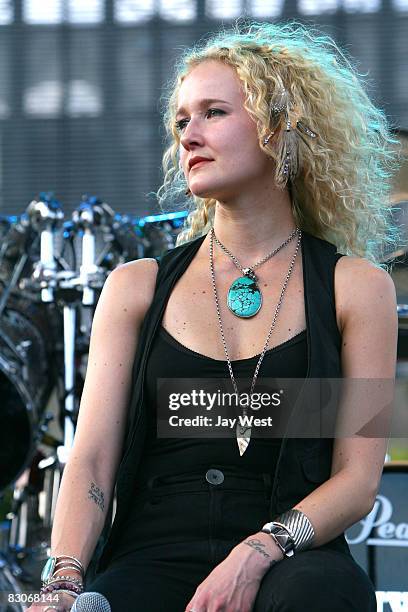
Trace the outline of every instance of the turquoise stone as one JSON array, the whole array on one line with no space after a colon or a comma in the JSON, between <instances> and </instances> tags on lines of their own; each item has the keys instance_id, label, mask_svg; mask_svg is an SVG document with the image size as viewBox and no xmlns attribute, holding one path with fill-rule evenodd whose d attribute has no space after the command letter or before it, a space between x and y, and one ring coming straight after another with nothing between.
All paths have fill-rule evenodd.
<instances>
[{"instance_id":1,"label":"turquoise stone","mask_svg":"<svg viewBox=\"0 0 408 612\"><path fill-rule=\"evenodd\" d=\"M49 557L42 571L41 576L41 581L45 581L51 577L54 571L55 566L56 562L56 557Z\"/></svg>"},{"instance_id":2,"label":"turquoise stone","mask_svg":"<svg viewBox=\"0 0 408 612\"><path fill-rule=\"evenodd\" d=\"M248 276L243 276L236 279L231 285L228 292L227 301L228 308L237 316L247 318L254 316L260 309L262 304L262 295L255 280L252 279Z\"/></svg>"}]
</instances>

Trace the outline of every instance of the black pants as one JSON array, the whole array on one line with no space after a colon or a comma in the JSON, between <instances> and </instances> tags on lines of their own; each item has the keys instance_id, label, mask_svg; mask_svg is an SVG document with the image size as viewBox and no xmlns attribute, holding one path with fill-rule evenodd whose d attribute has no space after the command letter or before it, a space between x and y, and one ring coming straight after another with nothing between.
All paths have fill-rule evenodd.
<instances>
[{"instance_id":1,"label":"black pants","mask_svg":"<svg viewBox=\"0 0 408 612\"><path fill-rule=\"evenodd\" d=\"M113 612L128 610L139 612L183 612L198 586L218 564L222 562L237 543L260 530L263 524L273 518L268 515L270 492L270 480L267 475L244 475L221 468L192 475L153 478L135 494L135 503L123 528L122 535L110 564L85 590L103 593L110 603ZM377 612L374 587L368 577L352 557L333 541L321 547L301 552L293 557L284 559L270 568L263 578L252 612Z\"/></svg>"}]
</instances>

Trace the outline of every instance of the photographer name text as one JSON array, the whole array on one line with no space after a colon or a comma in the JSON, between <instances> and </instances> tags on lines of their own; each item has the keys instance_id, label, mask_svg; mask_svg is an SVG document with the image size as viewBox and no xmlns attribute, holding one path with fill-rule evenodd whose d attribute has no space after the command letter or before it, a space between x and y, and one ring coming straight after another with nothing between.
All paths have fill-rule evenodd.
<instances>
[{"instance_id":1,"label":"photographer name text","mask_svg":"<svg viewBox=\"0 0 408 612\"><path fill-rule=\"evenodd\" d=\"M220 416L215 419L211 417L199 415L191 418L181 417L173 414L169 419L169 425L173 427L226 427L232 429L238 424L242 427L272 427L272 417L258 418L253 416L243 415L233 418L224 418Z\"/></svg>"}]
</instances>

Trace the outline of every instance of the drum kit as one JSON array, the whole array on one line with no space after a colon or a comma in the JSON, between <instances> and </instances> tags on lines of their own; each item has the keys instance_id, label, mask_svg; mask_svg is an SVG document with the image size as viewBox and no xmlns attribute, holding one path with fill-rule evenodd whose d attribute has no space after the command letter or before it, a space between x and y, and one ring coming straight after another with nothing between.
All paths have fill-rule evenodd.
<instances>
[{"instance_id":1,"label":"drum kit","mask_svg":"<svg viewBox=\"0 0 408 612\"><path fill-rule=\"evenodd\" d=\"M157 215L135 219L115 213L108 204L93 196L85 196L68 220L52 194L43 193L29 204L23 215L16 217L0 218L0 598L0 612L14 612L29 604L28 594L38 590L38 577L50 544L50 535L60 480L72 445L85 374L92 319L101 289L109 273L120 264L143 257L155 257L174 247L176 237L181 228L186 212Z\"/></svg>"},{"instance_id":2,"label":"drum kit","mask_svg":"<svg viewBox=\"0 0 408 612\"><path fill-rule=\"evenodd\" d=\"M120 264L143 257L156 257L173 248L186 212L157 215L135 219L117 214L108 204L93 196L85 196L68 220L52 194L41 193L19 217L0 218L0 593L15 594L11 602L0 598L0 612L18 612L30 603L25 596L38 590L38 577L50 546L50 535L60 480L72 445L82 388L84 382L92 319L101 289L109 273ZM373 581L385 610L408 610L407 553L408 537L406 493L408 489L408 462L397 465L393 462L385 465L380 492L371 514L347 532L351 550ZM388 264L397 289L399 328L397 376L407 377L408 354L408 248L386 254L384 262ZM398 226L408 228L408 195L393 203ZM389 537L391 523L397 536Z\"/></svg>"}]
</instances>

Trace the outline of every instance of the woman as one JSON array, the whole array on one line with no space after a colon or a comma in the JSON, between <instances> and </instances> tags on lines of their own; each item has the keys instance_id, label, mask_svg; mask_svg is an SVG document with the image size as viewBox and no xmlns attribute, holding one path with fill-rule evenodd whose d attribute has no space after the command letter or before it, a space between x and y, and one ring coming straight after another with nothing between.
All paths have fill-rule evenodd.
<instances>
[{"instance_id":1,"label":"woman","mask_svg":"<svg viewBox=\"0 0 408 612\"><path fill-rule=\"evenodd\" d=\"M331 40L297 24L252 24L243 31L230 30L215 36L181 60L165 118L173 141L165 155L165 182L158 195L162 201L179 193L180 185L192 198L191 213L176 247L160 260L144 259L122 265L109 276L95 312L87 373L74 447L62 481L52 535L52 552L58 564L47 572L52 586L62 589L55 576L65 575L64 609L70 609L105 522L116 481L117 501L116 517L93 580L87 581L86 590L101 592L114 610L184 612L375 611L374 587L351 556L343 532L372 509L381 476L386 448L386 436L329 438L255 437L251 429L234 427L234 437L156 437L157 404L156 385L159 378L229 378L235 390L239 378L250 378L253 392L263 377L393 379L395 374L397 327L395 292L390 276L378 264L381 250L396 239L384 204L396 165L392 139L382 112L372 105L355 71Z\"/></svg>"}]
</instances>

